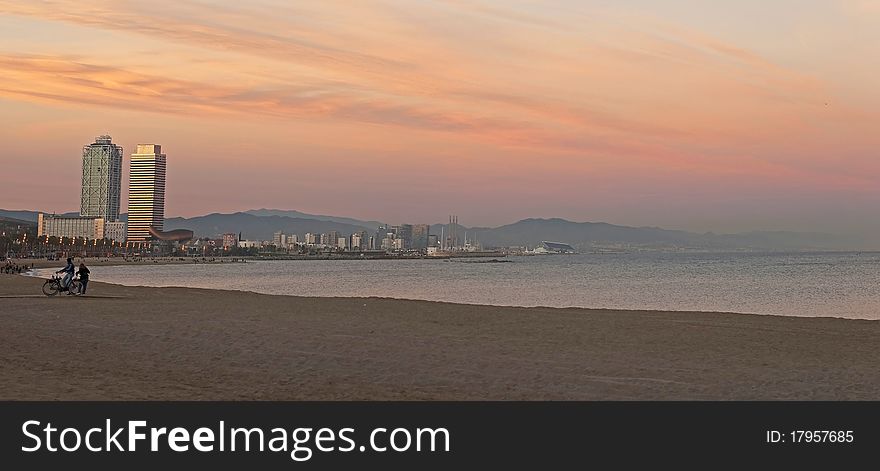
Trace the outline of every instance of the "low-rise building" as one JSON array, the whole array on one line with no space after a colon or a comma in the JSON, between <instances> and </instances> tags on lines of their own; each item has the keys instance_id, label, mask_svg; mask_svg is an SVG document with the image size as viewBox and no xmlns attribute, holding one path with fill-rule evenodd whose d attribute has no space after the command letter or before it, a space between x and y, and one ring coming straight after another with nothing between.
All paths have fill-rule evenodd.
<instances>
[{"instance_id":1,"label":"low-rise building","mask_svg":"<svg viewBox=\"0 0 880 471\"><path fill-rule=\"evenodd\" d=\"M274 233L273 238L273 243L276 248L285 248L286 244L287 237L282 230Z\"/></svg>"},{"instance_id":2,"label":"low-rise building","mask_svg":"<svg viewBox=\"0 0 880 471\"><path fill-rule=\"evenodd\" d=\"M241 248L247 249L254 248L260 248L261 246L261 242L256 240L239 240L238 243L238 247Z\"/></svg>"},{"instance_id":3,"label":"low-rise building","mask_svg":"<svg viewBox=\"0 0 880 471\"><path fill-rule=\"evenodd\" d=\"M351 239L350 246L351 250L362 250L364 247L364 241L362 233L355 233L351 235Z\"/></svg>"},{"instance_id":4,"label":"low-rise building","mask_svg":"<svg viewBox=\"0 0 880 471\"><path fill-rule=\"evenodd\" d=\"M105 236L105 220L101 217L64 216L50 215L40 213L38 215L38 236L96 239L103 239Z\"/></svg>"},{"instance_id":5,"label":"low-rise building","mask_svg":"<svg viewBox=\"0 0 880 471\"><path fill-rule=\"evenodd\" d=\"M106 222L104 225L104 238L117 242L123 242L126 240L127 228L127 223L119 221L115 222Z\"/></svg>"},{"instance_id":6,"label":"low-rise building","mask_svg":"<svg viewBox=\"0 0 880 471\"><path fill-rule=\"evenodd\" d=\"M226 233L222 235L222 247L224 250L228 250L234 247L238 247L238 236L233 233Z\"/></svg>"}]
</instances>

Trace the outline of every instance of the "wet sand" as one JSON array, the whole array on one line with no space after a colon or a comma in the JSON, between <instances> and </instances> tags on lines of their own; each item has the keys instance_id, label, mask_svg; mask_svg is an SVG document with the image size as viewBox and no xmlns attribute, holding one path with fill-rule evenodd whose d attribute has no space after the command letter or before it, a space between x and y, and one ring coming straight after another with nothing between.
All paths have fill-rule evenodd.
<instances>
[{"instance_id":1,"label":"wet sand","mask_svg":"<svg viewBox=\"0 0 880 471\"><path fill-rule=\"evenodd\" d=\"M0 399L135 400L504 400L783 399L820 400L880 399L880 322L826 318L801 318L736 314L497 307L369 298L308 298L183 288L142 288L90 283L90 297L39 297L42 279L0 274Z\"/></svg>"},{"instance_id":2,"label":"wet sand","mask_svg":"<svg viewBox=\"0 0 880 471\"><path fill-rule=\"evenodd\" d=\"M113 266L136 265L169 265L186 264L190 265L198 263L243 263L248 257L159 257L137 258L111 257L75 257L73 262L77 265L82 262L85 262L87 266ZM33 267L37 269L46 268L54 268L61 269L65 264L65 259L57 260L49 260L43 259L12 259L10 262L26 267ZM0 262L0 266L4 266L6 262Z\"/></svg>"}]
</instances>

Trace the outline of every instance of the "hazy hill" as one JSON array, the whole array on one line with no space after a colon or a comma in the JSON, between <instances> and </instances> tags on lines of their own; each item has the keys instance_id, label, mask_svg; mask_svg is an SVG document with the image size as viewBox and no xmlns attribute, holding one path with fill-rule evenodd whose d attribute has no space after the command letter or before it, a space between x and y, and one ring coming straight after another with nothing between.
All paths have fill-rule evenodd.
<instances>
[{"instance_id":1,"label":"hazy hill","mask_svg":"<svg viewBox=\"0 0 880 471\"><path fill-rule=\"evenodd\" d=\"M34 211L18 210L0 210L0 218L4 218L25 221L32 223L36 223L38 219L38 212Z\"/></svg>"},{"instance_id":2,"label":"hazy hill","mask_svg":"<svg viewBox=\"0 0 880 471\"><path fill-rule=\"evenodd\" d=\"M697 233L651 227L633 227L591 222L573 222L558 218L546 219L531 218L519 221L515 223L494 228L471 228L461 227L457 229L461 237L466 231L469 239L475 238L485 246L535 246L544 240L568 243L582 249L603 245L629 245L661 248L666 247L718 249L769 249L773 250L796 249L841 249L864 248L866 244L857 238L827 234L788 232L753 232L730 234ZM440 234L441 225L434 225L431 232Z\"/></svg>"},{"instance_id":3,"label":"hazy hill","mask_svg":"<svg viewBox=\"0 0 880 471\"><path fill-rule=\"evenodd\" d=\"M344 217L309 214L294 210L289 210L267 209L263 208L261 209L244 211L245 213L257 216L276 216L296 218L320 220L360 226L369 231L373 231L383 223L376 221L367 221Z\"/></svg>"},{"instance_id":4,"label":"hazy hill","mask_svg":"<svg viewBox=\"0 0 880 471\"><path fill-rule=\"evenodd\" d=\"M190 229L198 236L215 236L225 233L242 233L242 238L250 240L271 240L274 233L280 230L288 234L297 234L301 236L308 232L317 233L324 233L332 231L337 231L346 236L365 229L355 225L323 220L278 216L258 216L241 212L229 214L214 213L204 216L189 218L170 218L165 221L165 230L182 229Z\"/></svg>"},{"instance_id":5,"label":"hazy hill","mask_svg":"<svg viewBox=\"0 0 880 471\"><path fill-rule=\"evenodd\" d=\"M37 224L39 211L17 210L6 210L0 209L0 217L10 218ZM68 213L59 213L59 215L66 216L74 216L78 215L78 212L70 212Z\"/></svg>"}]
</instances>

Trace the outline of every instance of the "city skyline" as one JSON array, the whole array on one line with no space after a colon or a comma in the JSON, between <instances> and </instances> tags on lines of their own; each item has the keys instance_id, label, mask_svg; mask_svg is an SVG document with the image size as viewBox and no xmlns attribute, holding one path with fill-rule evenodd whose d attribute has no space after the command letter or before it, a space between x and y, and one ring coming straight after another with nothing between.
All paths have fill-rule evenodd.
<instances>
[{"instance_id":1,"label":"city skyline","mask_svg":"<svg viewBox=\"0 0 880 471\"><path fill-rule=\"evenodd\" d=\"M107 132L127 150L142 142L161 142L175 153L175 184L168 188L168 215L185 216L271 207L392 222L441 222L451 210L474 225L499 225L534 216L706 231L790 230L853 234L880 239L880 162L879 158L880 97L873 80L880 71L880 1L741 2L724 6L681 0L666 2L477 2L461 1L289 4L261 1L242 7L234 3L55 1L28 4L0 1L0 58L5 74L0 79L0 136L7 144L0 200L4 209L74 211L79 180L72 176L83 141Z\"/></svg>"}]
</instances>

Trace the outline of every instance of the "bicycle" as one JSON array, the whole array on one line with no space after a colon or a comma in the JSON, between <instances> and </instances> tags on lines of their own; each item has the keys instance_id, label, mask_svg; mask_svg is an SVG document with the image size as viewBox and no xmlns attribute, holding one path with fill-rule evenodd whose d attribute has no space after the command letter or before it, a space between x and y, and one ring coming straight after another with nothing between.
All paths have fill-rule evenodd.
<instances>
[{"instance_id":1,"label":"bicycle","mask_svg":"<svg viewBox=\"0 0 880 471\"><path fill-rule=\"evenodd\" d=\"M62 287L63 278L53 274L53 276L45 281L42 287L42 293L49 297L54 296L60 292L66 292L70 295L79 295L81 288L81 284L78 278L72 278L67 288Z\"/></svg>"}]
</instances>

